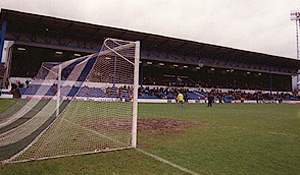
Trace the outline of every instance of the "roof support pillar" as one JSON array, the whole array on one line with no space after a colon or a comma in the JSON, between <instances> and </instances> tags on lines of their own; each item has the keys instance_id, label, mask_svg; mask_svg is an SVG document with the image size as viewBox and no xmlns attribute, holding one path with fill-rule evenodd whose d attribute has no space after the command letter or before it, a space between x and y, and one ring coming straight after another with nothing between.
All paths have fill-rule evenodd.
<instances>
[{"instance_id":1,"label":"roof support pillar","mask_svg":"<svg viewBox=\"0 0 300 175\"><path fill-rule=\"evenodd\" d=\"M0 39L0 63L2 63L2 57L4 45L4 41L5 37L6 29L7 22L5 21L2 22L2 23ZM1 71L1 67L0 65L0 69Z\"/></svg>"},{"instance_id":2,"label":"roof support pillar","mask_svg":"<svg viewBox=\"0 0 300 175\"><path fill-rule=\"evenodd\" d=\"M300 75L300 69L298 69L297 72L297 83L296 81L297 85L297 94L300 95L300 77L299 79ZM300 25L300 24L299 23L299 25Z\"/></svg>"},{"instance_id":3,"label":"roof support pillar","mask_svg":"<svg viewBox=\"0 0 300 175\"><path fill-rule=\"evenodd\" d=\"M143 62L141 62L140 65L140 82L139 82L141 86L142 88L143 86L143 76L144 78L143 71Z\"/></svg>"},{"instance_id":4,"label":"roof support pillar","mask_svg":"<svg viewBox=\"0 0 300 175\"><path fill-rule=\"evenodd\" d=\"M270 81L270 96L272 96L272 74L270 70L269 76L270 78L269 77Z\"/></svg>"}]
</instances>

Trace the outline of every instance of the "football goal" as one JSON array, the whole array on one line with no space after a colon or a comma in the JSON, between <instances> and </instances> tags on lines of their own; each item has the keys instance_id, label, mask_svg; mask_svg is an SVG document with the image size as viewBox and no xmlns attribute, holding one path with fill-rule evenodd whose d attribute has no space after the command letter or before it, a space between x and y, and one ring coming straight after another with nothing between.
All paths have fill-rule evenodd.
<instances>
[{"instance_id":1,"label":"football goal","mask_svg":"<svg viewBox=\"0 0 300 175\"><path fill-rule=\"evenodd\" d=\"M99 52L94 54L59 63L57 62L44 62L38 72L34 79L26 89L22 89L21 98L5 111L0 114L0 161L4 164L22 162L96 153L133 148L135 148L137 143L137 126L138 90L140 47L139 41L134 42L108 38L104 42Z\"/></svg>"}]
</instances>

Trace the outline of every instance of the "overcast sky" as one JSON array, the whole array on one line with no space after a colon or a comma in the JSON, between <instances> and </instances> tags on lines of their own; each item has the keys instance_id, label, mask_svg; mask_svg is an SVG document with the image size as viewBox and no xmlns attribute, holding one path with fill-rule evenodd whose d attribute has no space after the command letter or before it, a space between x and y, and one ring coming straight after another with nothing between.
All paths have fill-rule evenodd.
<instances>
[{"instance_id":1,"label":"overcast sky","mask_svg":"<svg viewBox=\"0 0 300 175\"><path fill-rule=\"evenodd\" d=\"M290 14L291 10L300 10L300 0L0 0L0 7L4 8L45 15L102 25L161 35L200 42L245 50L292 58L296 58L296 24L290 20Z\"/></svg>"}]
</instances>

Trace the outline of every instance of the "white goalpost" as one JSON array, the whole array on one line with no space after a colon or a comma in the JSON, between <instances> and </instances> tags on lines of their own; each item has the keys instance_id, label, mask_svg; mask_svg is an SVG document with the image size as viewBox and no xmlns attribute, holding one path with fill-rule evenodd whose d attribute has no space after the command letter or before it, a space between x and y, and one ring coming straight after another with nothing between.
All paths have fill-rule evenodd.
<instances>
[{"instance_id":1,"label":"white goalpost","mask_svg":"<svg viewBox=\"0 0 300 175\"><path fill-rule=\"evenodd\" d=\"M134 75L134 87L138 87L137 88L134 88L133 95L133 113L132 130L132 147L135 148L136 148L137 140L137 122L138 104L138 89L139 72L139 68L140 50L140 43L138 42L136 43L135 52L135 58Z\"/></svg>"},{"instance_id":2,"label":"white goalpost","mask_svg":"<svg viewBox=\"0 0 300 175\"><path fill-rule=\"evenodd\" d=\"M139 63L140 55L140 42L127 41L108 38L104 42L100 51L91 55L60 63L44 63L33 81L22 95L22 98L7 110L0 114L0 161L3 163L13 163L64 157L68 156L89 154L133 148L137 148L137 124L138 102Z\"/></svg>"}]
</instances>

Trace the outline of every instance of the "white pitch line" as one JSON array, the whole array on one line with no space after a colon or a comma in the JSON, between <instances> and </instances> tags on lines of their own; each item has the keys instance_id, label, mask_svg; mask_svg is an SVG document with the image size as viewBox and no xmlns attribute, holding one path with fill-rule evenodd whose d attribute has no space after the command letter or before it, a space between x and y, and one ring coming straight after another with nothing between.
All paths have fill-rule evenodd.
<instances>
[{"instance_id":1,"label":"white pitch line","mask_svg":"<svg viewBox=\"0 0 300 175\"><path fill-rule=\"evenodd\" d=\"M201 175L197 173L185 168L173 163L162 158L153 154L147 152L139 148L136 148L136 150L142 153L155 159L169 165L178 169L184 172L194 175Z\"/></svg>"},{"instance_id":2,"label":"white pitch line","mask_svg":"<svg viewBox=\"0 0 300 175\"><path fill-rule=\"evenodd\" d=\"M136 148L136 150L140 152L157 160L169 165L178 169L184 172L194 175L201 175L197 173L185 168L180 166L176 164L166 160L160 157L153 154L147 152L139 148ZM110 138L109 137L99 133L98 131L92 130L78 124L76 124L66 119L62 119L64 120L75 125L88 130L89 131L94 133L103 137L111 140L115 142L124 144L126 144L121 142L116 139Z\"/></svg>"},{"instance_id":3,"label":"white pitch line","mask_svg":"<svg viewBox=\"0 0 300 175\"><path fill-rule=\"evenodd\" d=\"M294 134L290 134L286 133L278 132L267 131L266 133L268 134L275 135L287 136L294 137L300 137L300 135ZM237 129L245 130L249 130L248 131L252 129L247 128L232 126L221 126L224 128L228 128L229 127Z\"/></svg>"},{"instance_id":4,"label":"white pitch line","mask_svg":"<svg viewBox=\"0 0 300 175\"><path fill-rule=\"evenodd\" d=\"M299 135L294 134L290 134L278 132L267 132L270 134L278 135L287 136L296 137L300 137Z\"/></svg>"}]
</instances>

